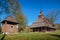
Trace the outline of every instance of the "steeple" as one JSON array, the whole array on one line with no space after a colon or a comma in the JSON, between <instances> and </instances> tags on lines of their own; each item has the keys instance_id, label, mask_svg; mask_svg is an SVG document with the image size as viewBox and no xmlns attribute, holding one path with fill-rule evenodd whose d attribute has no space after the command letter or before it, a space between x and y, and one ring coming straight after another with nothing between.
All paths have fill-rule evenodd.
<instances>
[{"instance_id":1,"label":"steeple","mask_svg":"<svg viewBox=\"0 0 60 40\"><path fill-rule=\"evenodd\" d=\"M42 10L40 10L40 16L44 15L42 14Z\"/></svg>"},{"instance_id":2,"label":"steeple","mask_svg":"<svg viewBox=\"0 0 60 40\"><path fill-rule=\"evenodd\" d=\"M40 16L39 14L38 18L44 18L43 13L42 15L42 10L40 10Z\"/></svg>"}]
</instances>

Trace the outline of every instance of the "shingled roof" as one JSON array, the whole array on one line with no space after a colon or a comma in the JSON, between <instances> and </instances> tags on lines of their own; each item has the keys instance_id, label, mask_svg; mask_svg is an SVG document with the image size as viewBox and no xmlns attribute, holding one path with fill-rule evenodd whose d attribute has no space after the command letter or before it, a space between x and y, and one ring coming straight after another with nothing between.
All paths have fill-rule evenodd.
<instances>
[{"instance_id":1,"label":"shingled roof","mask_svg":"<svg viewBox=\"0 0 60 40\"><path fill-rule=\"evenodd\" d=\"M4 23L6 21L16 23L18 23L16 19L9 16L10 17L8 17L4 20L1 22Z\"/></svg>"},{"instance_id":2,"label":"shingled roof","mask_svg":"<svg viewBox=\"0 0 60 40\"><path fill-rule=\"evenodd\" d=\"M30 28L39 27L44 27L45 26L46 27L55 28L51 25L53 24L46 18L42 15L42 11L41 10L39 17L38 15L38 19L32 24Z\"/></svg>"}]
</instances>

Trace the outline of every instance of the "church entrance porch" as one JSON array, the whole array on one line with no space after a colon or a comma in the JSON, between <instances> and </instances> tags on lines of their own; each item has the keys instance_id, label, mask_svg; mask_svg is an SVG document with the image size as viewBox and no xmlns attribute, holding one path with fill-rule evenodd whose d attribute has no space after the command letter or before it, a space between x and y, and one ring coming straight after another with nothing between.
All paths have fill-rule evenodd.
<instances>
[{"instance_id":1,"label":"church entrance porch","mask_svg":"<svg viewBox=\"0 0 60 40\"><path fill-rule=\"evenodd\" d=\"M32 32L43 32L50 31L54 31L54 29L47 27L35 27L30 29L32 29Z\"/></svg>"}]
</instances>

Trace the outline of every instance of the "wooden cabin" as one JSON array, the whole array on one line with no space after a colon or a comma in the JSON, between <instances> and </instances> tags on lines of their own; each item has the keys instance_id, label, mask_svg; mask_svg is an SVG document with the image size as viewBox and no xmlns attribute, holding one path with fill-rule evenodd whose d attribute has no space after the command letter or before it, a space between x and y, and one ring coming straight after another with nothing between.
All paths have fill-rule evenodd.
<instances>
[{"instance_id":1,"label":"wooden cabin","mask_svg":"<svg viewBox=\"0 0 60 40\"><path fill-rule=\"evenodd\" d=\"M11 17L7 17L6 19L2 21L2 33L5 34L16 33L18 32L18 23L15 19Z\"/></svg>"},{"instance_id":2,"label":"wooden cabin","mask_svg":"<svg viewBox=\"0 0 60 40\"><path fill-rule=\"evenodd\" d=\"M51 31L55 31L56 29L55 28L49 20L43 16L42 12L41 10L39 17L38 15L38 19L30 26L31 32L44 32Z\"/></svg>"}]
</instances>

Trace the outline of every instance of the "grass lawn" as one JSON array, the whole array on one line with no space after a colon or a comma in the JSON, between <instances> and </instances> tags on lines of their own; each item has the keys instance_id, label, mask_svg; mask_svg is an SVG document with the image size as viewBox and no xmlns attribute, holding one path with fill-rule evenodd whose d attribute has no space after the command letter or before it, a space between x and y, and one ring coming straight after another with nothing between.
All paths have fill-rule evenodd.
<instances>
[{"instance_id":1,"label":"grass lawn","mask_svg":"<svg viewBox=\"0 0 60 40\"><path fill-rule=\"evenodd\" d=\"M9 34L5 36L4 40L60 40L60 31L55 31L57 32L48 32L50 33L43 32L39 32L31 33L33 32L28 33L24 33L14 34ZM1 39L3 36L4 35L0 34L0 39L1 40Z\"/></svg>"}]
</instances>

